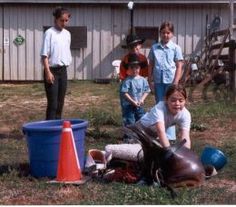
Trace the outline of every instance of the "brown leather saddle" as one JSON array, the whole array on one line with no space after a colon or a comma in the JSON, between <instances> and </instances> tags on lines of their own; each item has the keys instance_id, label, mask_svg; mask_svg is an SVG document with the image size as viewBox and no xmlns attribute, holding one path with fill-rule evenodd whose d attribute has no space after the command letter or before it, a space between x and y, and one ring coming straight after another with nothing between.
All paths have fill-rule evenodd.
<instances>
[{"instance_id":1,"label":"brown leather saddle","mask_svg":"<svg viewBox=\"0 0 236 207\"><path fill-rule=\"evenodd\" d=\"M144 129L136 125L132 125L134 126L128 127L137 135L136 137L141 144L144 152L144 162L150 162L150 167L144 169L146 170L150 170L150 176L155 180L159 180L163 185L168 186L174 187L193 186L198 186L204 183L205 177L205 169L196 153L189 149L184 146L186 140L182 140L182 141L173 145L168 149L162 148L158 141L153 137L146 133Z\"/></svg>"}]
</instances>

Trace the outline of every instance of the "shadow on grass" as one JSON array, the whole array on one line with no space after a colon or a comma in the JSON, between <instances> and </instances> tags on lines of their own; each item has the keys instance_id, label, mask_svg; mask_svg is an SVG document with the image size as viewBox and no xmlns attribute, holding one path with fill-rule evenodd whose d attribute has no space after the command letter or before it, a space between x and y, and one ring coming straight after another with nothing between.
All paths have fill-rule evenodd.
<instances>
[{"instance_id":1,"label":"shadow on grass","mask_svg":"<svg viewBox=\"0 0 236 207\"><path fill-rule=\"evenodd\" d=\"M10 132L8 133L0 133L0 139L11 139L20 140L24 138L24 135L22 133L18 132Z\"/></svg>"},{"instance_id":2,"label":"shadow on grass","mask_svg":"<svg viewBox=\"0 0 236 207\"><path fill-rule=\"evenodd\" d=\"M7 165L1 165L0 168L0 176L2 176L4 174L8 174L12 172L12 171L16 171L17 172L17 176L20 177L26 177L30 174L30 170L29 165L28 163L19 163L21 164Z\"/></svg>"}]
</instances>

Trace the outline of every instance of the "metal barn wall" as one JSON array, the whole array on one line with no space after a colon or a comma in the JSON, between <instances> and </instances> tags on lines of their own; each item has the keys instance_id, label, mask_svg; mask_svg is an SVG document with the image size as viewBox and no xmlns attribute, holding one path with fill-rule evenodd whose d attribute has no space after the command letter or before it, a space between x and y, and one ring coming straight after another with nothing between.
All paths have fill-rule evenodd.
<instances>
[{"instance_id":1,"label":"metal barn wall","mask_svg":"<svg viewBox=\"0 0 236 207\"><path fill-rule=\"evenodd\" d=\"M130 15L128 9L124 6L100 4L95 5L77 4L66 4L65 6L71 11L72 15L70 26L87 26L87 48L72 50L73 61L68 70L69 79L89 79L110 77L113 70L111 63L114 59L120 59L127 51L121 48L121 44L129 30ZM5 48L4 57L3 65L1 56L0 62L4 69L4 80L42 80L42 66L40 62L40 52L43 36L43 26L53 25L52 12L56 6L52 4L5 4L1 6L0 18L4 17L4 26L1 25L3 21L0 21L0 30L3 26L3 34L0 38L9 39L9 43L1 46ZM182 48L184 55L188 55L194 52L198 52L203 48L206 23L206 15L209 14L209 20L213 19L215 15L219 15L223 18L222 28L229 27L229 9L226 4L220 5L215 4L193 5L155 5L136 5L134 12L134 26L159 26L162 21L169 20L173 22L175 26L175 35L174 39ZM25 38L25 42L21 45L17 46L13 42L17 35L21 35ZM147 55L150 49L146 49L142 51Z\"/></svg>"},{"instance_id":2,"label":"metal barn wall","mask_svg":"<svg viewBox=\"0 0 236 207\"><path fill-rule=\"evenodd\" d=\"M2 8L0 5L0 76L0 80L2 80L3 74L2 75L3 71L3 55L4 51L3 42L3 35L2 36L1 34L3 34L3 27L2 25L3 19Z\"/></svg>"}]
</instances>

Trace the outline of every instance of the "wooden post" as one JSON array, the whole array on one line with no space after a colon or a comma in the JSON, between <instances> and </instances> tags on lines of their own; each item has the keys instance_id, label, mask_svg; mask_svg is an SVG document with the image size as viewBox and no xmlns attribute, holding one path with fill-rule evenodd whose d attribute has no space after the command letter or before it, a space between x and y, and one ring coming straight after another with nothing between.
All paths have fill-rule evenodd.
<instances>
[{"instance_id":1,"label":"wooden post","mask_svg":"<svg viewBox=\"0 0 236 207\"><path fill-rule=\"evenodd\" d=\"M232 92L232 100L235 104L236 102L236 42L235 40L231 40L230 42L229 53L230 59L229 59L231 67L232 67L230 71L229 70L230 74L230 89Z\"/></svg>"},{"instance_id":2,"label":"wooden post","mask_svg":"<svg viewBox=\"0 0 236 207\"><path fill-rule=\"evenodd\" d=\"M229 0L230 10L229 26L230 30L230 37L231 41L233 38L235 41L236 37L235 37L236 35L233 33L235 33L234 30L235 29L234 22L234 0Z\"/></svg>"},{"instance_id":3,"label":"wooden post","mask_svg":"<svg viewBox=\"0 0 236 207\"><path fill-rule=\"evenodd\" d=\"M234 53L233 51L234 56L233 65L233 80L234 78L233 83L233 87L234 85L233 92L233 100L235 104L236 102L236 66L235 68L236 64L236 49L234 46ZM235 43L234 44L235 46Z\"/></svg>"}]
</instances>

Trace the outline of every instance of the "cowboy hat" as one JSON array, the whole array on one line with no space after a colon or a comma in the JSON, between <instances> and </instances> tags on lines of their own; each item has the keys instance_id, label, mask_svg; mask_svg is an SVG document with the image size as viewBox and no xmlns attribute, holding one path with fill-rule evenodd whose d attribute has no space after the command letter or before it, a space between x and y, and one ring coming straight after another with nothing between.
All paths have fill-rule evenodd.
<instances>
[{"instance_id":1,"label":"cowboy hat","mask_svg":"<svg viewBox=\"0 0 236 207\"><path fill-rule=\"evenodd\" d=\"M143 44L145 40L146 39L142 39L140 38L135 34L129 34L131 35L127 35L126 40L126 45L122 45L122 48L127 48L132 46L136 44Z\"/></svg>"},{"instance_id":2,"label":"cowboy hat","mask_svg":"<svg viewBox=\"0 0 236 207\"><path fill-rule=\"evenodd\" d=\"M135 53L131 53L131 55L130 53L128 57L128 61L127 65L128 67L133 65L137 65L141 66L141 62L139 56Z\"/></svg>"}]
</instances>

